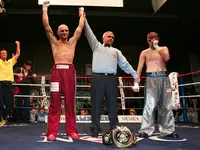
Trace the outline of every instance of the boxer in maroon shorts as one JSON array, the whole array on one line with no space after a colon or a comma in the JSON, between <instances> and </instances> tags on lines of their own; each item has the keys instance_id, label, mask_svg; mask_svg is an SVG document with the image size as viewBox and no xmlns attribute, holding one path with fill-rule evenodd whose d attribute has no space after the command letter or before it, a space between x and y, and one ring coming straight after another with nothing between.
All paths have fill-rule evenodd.
<instances>
[{"instance_id":1,"label":"boxer in maroon shorts","mask_svg":"<svg viewBox=\"0 0 200 150\"><path fill-rule=\"evenodd\" d=\"M48 15L47 11L50 4L48 0L43 3L43 11L42 18L44 27L48 38L51 45L54 61L55 63L52 69L51 73L50 96L50 106L48 114L47 138L47 140L53 140L56 138L60 121L61 98L61 92L63 92L65 97L65 105L66 111L65 109L66 125L66 133L73 138L79 138L76 128L75 105L75 94L76 78L75 74L76 74L73 62L75 51L76 44L81 35L84 25L84 19L83 10L79 9L79 18L80 16L79 24L75 31L73 36L68 40L69 30L68 26L63 24L58 27L57 33L59 37L59 40L55 37L51 28L49 24Z\"/></svg>"}]
</instances>

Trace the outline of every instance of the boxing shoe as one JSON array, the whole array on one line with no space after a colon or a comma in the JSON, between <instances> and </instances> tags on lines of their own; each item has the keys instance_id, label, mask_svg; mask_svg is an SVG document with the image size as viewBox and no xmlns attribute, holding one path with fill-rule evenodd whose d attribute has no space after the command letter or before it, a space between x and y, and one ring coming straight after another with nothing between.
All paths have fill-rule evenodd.
<instances>
[{"instance_id":1,"label":"boxing shoe","mask_svg":"<svg viewBox=\"0 0 200 150\"><path fill-rule=\"evenodd\" d=\"M97 132L92 132L91 135L91 137L96 138L98 137L99 133Z\"/></svg>"},{"instance_id":2,"label":"boxing shoe","mask_svg":"<svg viewBox=\"0 0 200 150\"><path fill-rule=\"evenodd\" d=\"M56 138L57 137L52 134L51 134L47 136L47 140L50 141L52 141L56 139Z\"/></svg>"},{"instance_id":3,"label":"boxing shoe","mask_svg":"<svg viewBox=\"0 0 200 150\"><path fill-rule=\"evenodd\" d=\"M175 132L173 132L169 134L162 134L158 137L160 138L169 140L174 139L179 139L179 137L177 133Z\"/></svg>"},{"instance_id":4,"label":"boxing shoe","mask_svg":"<svg viewBox=\"0 0 200 150\"><path fill-rule=\"evenodd\" d=\"M99 134L101 131L101 129L99 128L97 129L93 127L90 127L91 137L96 138L97 138ZM111 128L110 130L112 130Z\"/></svg>"},{"instance_id":5,"label":"boxing shoe","mask_svg":"<svg viewBox=\"0 0 200 150\"><path fill-rule=\"evenodd\" d=\"M139 133L139 137L141 138L145 138L145 139L149 138L149 135L147 133L143 132L141 133Z\"/></svg>"},{"instance_id":6,"label":"boxing shoe","mask_svg":"<svg viewBox=\"0 0 200 150\"><path fill-rule=\"evenodd\" d=\"M79 139L81 137L76 133L69 133L71 134L67 134L72 138L75 139Z\"/></svg>"}]
</instances>

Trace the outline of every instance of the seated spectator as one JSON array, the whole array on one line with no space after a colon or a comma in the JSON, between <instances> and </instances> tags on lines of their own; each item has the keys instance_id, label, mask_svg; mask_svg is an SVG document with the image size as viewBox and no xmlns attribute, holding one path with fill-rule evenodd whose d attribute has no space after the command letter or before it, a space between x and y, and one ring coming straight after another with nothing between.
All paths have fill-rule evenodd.
<instances>
[{"instance_id":1,"label":"seated spectator","mask_svg":"<svg viewBox=\"0 0 200 150\"><path fill-rule=\"evenodd\" d=\"M187 104L187 108L188 120L189 122L198 123L199 122L198 119L198 112L197 105L198 107L197 99L196 98L192 98L192 97L188 99Z\"/></svg>"},{"instance_id":2,"label":"seated spectator","mask_svg":"<svg viewBox=\"0 0 200 150\"><path fill-rule=\"evenodd\" d=\"M136 115L136 111L134 109L130 109L129 111L129 115Z\"/></svg>"},{"instance_id":3,"label":"seated spectator","mask_svg":"<svg viewBox=\"0 0 200 150\"><path fill-rule=\"evenodd\" d=\"M91 113L90 109L91 111L91 104L90 106L89 101L90 100L86 99L84 105L83 103L83 108L87 109L88 107L88 113L90 114Z\"/></svg>"},{"instance_id":4,"label":"seated spectator","mask_svg":"<svg viewBox=\"0 0 200 150\"><path fill-rule=\"evenodd\" d=\"M80 115L86 115L85 110L80 110Z\"/></svg>"},{"instance_id":5,"label":"seated spectator","mask_svg":"<svg viewBox=\"0 0 200 150\"><path fill-rule=\"evenodd\" d=\"M187 113L188 121L194 123L198 123L198 111L195 109L191 107L189 107Z\"/></svg>"},{"instance_id":6,"label":"seated spectator","mask_svg":"<svg viewBox=\"0 0 200 150\"><path fill-rule=\"evenodd\" d=\"M184 116L183 111L179 109L179 111L178 109L175 115L175 121L178 122L183 122L184 120Z\"/></svg>"},{"instance_id":7,"label":"seated spectator","mask_svg":"<svg viewBox=\"0 0 200 150\"><path fill-rule=\"evenodd\" d=\"M36 114L36 118L37 122L42 123L46 122L45 121L45 117L47 116L47 113L46 113L44 108L40 108L38 113Z\"/></svg>"},{"instance_id":8,"label":"seated spectator","mask_svg":"<svg viewBox=\"0 0 200 150\"><path fill-rule=\"evenodd\" d=\"M31 109L30 116L30 122L35 123L36 122L36 118L37 110L35 109Z\"/></svg>"}]
</instances>

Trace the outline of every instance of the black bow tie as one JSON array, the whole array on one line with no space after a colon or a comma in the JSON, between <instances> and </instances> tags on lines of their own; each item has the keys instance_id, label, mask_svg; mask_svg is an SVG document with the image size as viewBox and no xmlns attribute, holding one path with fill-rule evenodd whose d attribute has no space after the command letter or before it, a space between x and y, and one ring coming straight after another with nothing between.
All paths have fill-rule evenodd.
<instances>
[{"instance_id":1,"label":"black bow tie","mask_svg":"<svg viewBox=\"0 0 200 150\"><path fill-rule=\"evenodd\" d=\"M110 45L104 44L104 47L110 47Z\"/></svg>"}]
</instances>

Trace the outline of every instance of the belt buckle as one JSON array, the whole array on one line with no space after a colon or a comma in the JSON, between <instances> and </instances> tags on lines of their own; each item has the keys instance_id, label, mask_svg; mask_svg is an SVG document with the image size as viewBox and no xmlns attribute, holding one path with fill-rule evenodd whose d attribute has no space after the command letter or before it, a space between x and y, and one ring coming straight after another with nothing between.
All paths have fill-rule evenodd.
<instances>
[{"instance_id":1,"label":"belt buckle","mask_svg":"<svg viewBox=\"0 0 200 150\"><path fill-rule=\"evenodd\" d=\"M104 73L105 76L109 75L107 74L109 73Z\"/></svg>"}]
</instances>

